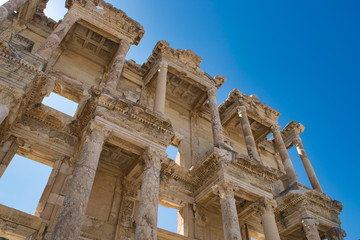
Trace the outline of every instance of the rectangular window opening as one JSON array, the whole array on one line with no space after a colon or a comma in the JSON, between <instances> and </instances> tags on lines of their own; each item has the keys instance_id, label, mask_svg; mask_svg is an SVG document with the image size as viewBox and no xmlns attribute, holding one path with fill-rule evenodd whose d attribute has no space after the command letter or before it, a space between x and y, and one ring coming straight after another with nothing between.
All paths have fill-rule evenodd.
<instances>
[{"instance_id":1,"label":"rectangular window opening","mask_svg":"<svg viewBox=\"0 0 360 240\"><path fill-rule=\"evenodd\" d=\"M179 210L172 208L166 207L159 204L158 213L158 225L157 227L174 233L178 233L178 214Z\"/></svg>"},{"instance_id":2,"label":"rectangular window opening","mask_svg":"<svg viewBox=\"0 0 360 240\"><path fill-rule=\"evenodd\" d=\"M178 163L180 162L180 155L179 151L177 147L173 145L170 145L166 150L167 155L168 153L168 157Z\"/></svg>"},{"instance_id":3,"label":"rectangular window opening","mask_svg":"<svg viewBox=\"0 0 360 240\"><path fill-rule=\"evenodd\" d=\"M53 168L46 165L32 160L16 154L12 159L9 165L0 180L0 204L25 212L32 215L34 214Z\"/></svg>"},{"instance_id":4,"label":"rectangular window opening","mask_svg":"<svg viewBox=\"0 0 360 240\"><path fill-rule=\"evenodd\" d=\"M78 105L78 103L72 101L60 95L53 92L49 95L49 96L44 98L42 102L42 104L43 104L54 109L73 117L75 115Z\"/></svg>"}]
</instances>

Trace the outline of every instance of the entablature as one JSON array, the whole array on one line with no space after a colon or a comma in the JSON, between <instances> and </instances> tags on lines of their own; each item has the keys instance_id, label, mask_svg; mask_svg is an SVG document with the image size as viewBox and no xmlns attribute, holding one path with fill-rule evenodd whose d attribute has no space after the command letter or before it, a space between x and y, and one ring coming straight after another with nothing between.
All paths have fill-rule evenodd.
<instances>
[{"instance_id":1,"label":"entablature","mask_svg":"<svg viewBox=\"0 0 360 240\"><path fill-rule=\"evenodd\" d=\"M297 121L290 121L281 131L282 137L283 137L286 148L291 148L294 144L294 140L299 137L299 136L305 129L305 127L300 123L295 122Z\"/></svg>"},{"instance_id":2,"label":"entablature","mask_svg":"<svg viewBox=\"0 0 360 240\"><path fill-rule=\"evenodd\" d=\"M101 0L89 0L85 1L77 0L67 0L65 5L70 11L74 11L81 18L80 22L85 25L91 24L92 25L97 27L95 28L101 29L105 32L114 36L119 39L126 39L136 45L138 45L145 32L143 28L139 23L132 19L127 16L124 12Z\"/></svg>"}]
</instances>

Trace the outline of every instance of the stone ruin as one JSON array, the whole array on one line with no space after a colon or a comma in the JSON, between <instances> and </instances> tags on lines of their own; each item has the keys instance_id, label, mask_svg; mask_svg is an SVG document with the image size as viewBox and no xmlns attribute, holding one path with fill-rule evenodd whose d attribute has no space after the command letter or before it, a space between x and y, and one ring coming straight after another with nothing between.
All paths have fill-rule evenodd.
<instances>
[{"instance_id":1,"label":"stone ruin","mask_svg":"<svg viewBox=\"0 0 360 240\"><path fill-rule=\"evenodd\" d=\"M263 103L254 95L248 96L235 88L219 107L217 103L217 89L227 80L220 76L211 77L198 67L203 59L190 50L173 49L166 41L159 41L143 66L125 58L131 45L138 45L145 32L141 25L127 16L124 12L101 0L67 0L65 5L69 10L62 21L56 22L43 14L48 0L10 0L0 7L0 121L1 125L0 160L0 178L16 153L53 168L34 216L0 204L0 236L4 239L36 239L151 240L216 240L220 239L291 240L339 240L345 237L339 217L342 207L341 203L324 194L299 137L304 130L303 124L292 121L281 131L278 125L279 112ZM158 204L178 209L178 233L157 228ZM70 116L43 104L43 99L52 92L78 103L75 115ZM291 146L296 147L313 189L300 184L287 151ZM171 145L178 148L176 160L169 159L165 150Z\"/></svg>"}]
</instances>

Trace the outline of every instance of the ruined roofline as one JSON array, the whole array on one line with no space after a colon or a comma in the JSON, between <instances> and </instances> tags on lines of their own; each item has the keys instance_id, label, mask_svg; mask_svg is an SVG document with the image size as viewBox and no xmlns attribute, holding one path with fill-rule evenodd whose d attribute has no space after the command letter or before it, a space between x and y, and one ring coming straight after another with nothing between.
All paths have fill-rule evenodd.
<instances>
[{"instance_id":1,"label":"ruined roofline","mask_svg":"<svg viewBox=\"0 0 360 240\"><path fill-rule=\"evenodd\" d=\"M277 118L279 117L280 113L264 103L259 101L258 99L260 99L255 95L249 95L249 96L244 93L241 93L240 90L235 88L229 93L228 97L224 102L220 104L219 109L220 114L226 111L226 110L229 106L237 101L246 106L249 105L254 105L261 108L262 109L267 111L265 112L269 112Z\"/></svg>"},{"instance_id":2,"label":"ruined roofline","mask_svg":"<svg viewBox=\"0 0 360 240\"><path fill-rule=\"evenodd\" d=\"M306 129L305 128L302 124L297 122L293 120L289 122L281 131L282 134L286 134L291 131L294 130L299 134L304 133L302 132Z\"/></svg>"},{"instance_id":3,"label":"ruined roofline","mask_svg":"<svg viewBox=\"0 0 360 240\"><path fill-rule=\"evenodd\" d=\"M121 28L126 32L128 32L134 35L133 44L138 45L145 33L143 26L138 22L127 16L127 14L121 10L114 7L110 4L102 0L66 0L65 7L70 10L74 4L77 4L84 8L88 7L94 9L98 12L104 11L103 18L106 19L110 19L114 22L116 22L116 25ZM95 9L99 6L102 9Z\"/></svg>"}]
</instances>

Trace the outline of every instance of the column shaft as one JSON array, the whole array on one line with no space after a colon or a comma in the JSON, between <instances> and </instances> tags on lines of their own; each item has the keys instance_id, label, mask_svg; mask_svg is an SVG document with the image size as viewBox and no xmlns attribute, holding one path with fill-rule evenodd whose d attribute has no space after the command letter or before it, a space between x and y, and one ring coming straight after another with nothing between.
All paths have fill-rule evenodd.
<instances>
[{"instance_id":1,"label":"column shaft","mask_svg":"<svg viewBox=\"0 0 360 240\"><path fill-rule=\"evenodd\" d=\"M131 44L128 40L123 39L120 43L116 56L112 65L108 76L106 82L106 87L110 89L116 90L117 88L118 83L120 79L124 65L126 60L126 56L130 48Z\"/></svg>"},{"instance_id":2,"label":"column shaft","mask_svg":"<svg viewBox=\"0 0 360 240\"><path fill-rule=\"evenodd\" d=\"M17 10L25 4L28 0L10 0L6 2L0 7L0 25L9 15L10 14Z\"/></svg>"},{"instance_id":3,"label":"column shaft","mask_svg":"<svg viewBox=\"0 0 360 240\"><path fill-rule=\"evenodd\" d=\"M260 157L257 150L256 145L251 128L248 117L246 112L246 108L245 106L241 106L240 108L239 106L238 114L241 122L241 126L243 131L243 133L245 140L246 145L249 156L254 158L255 159L260 162Z\"/></svg>"},{"instance_id":4,"label":"column shaft","mask_svg":"<svg viewBox=\"0 0 360 240\"><path fill-rule=\"evenodd\" d=\"M289 181L289 185L290 187L293 183L298 182L296 173L295 172L294 168L287 150L279 129L279 127L274 125L271 128L275 142L276 148L279 153L283 163L285 170L287 176Z\"/></svg>"},{"instance_id":5,"label":"column shaft","mask_svg":"<svg viewBox=\"0 0 360 240\"><path fill-rule=\"evenodd\" d=\"M163 114L165 113L166 90L167 74L167 69L168 65L166 62L162 61L159 65L158 75L157 80L156 86L156 90L154 102L154 111L156 111Z\"/></svg>"},{"instance_id":6,"label":"column shaft","mask_svg":"<svg viewBox=\"0 0 360 240\"><path fill-rule=\"evenodd\" d=\"M41 45L39 49L37 50L36 54L46 60L48 60L51 56L54 51L55 51L70 29L76 22L79 18L69 10L62 21L59 24L55 29L47 38Z\"/></svg>"},{"instance_id":7,"label":"column shaft","mask_svg":"<svg viewBox=\"0 0 360 240\"><path fill-rule=\"evenodd\" d=\"M223 146L224 144L224 138L222 128L217 102L216 92L216 88L215 87L208 89L209 107L211 116L212 128L214 144L216 147Z\"/></svg>"},{"instance_id":8,"label":"column shaft","mask_svg":"<svg viewBox=\"0 0 360 240\"><path fill-rule=\"evenodd\" d=\"M297 150L302 162L308 177L313 188L314 189L320 192L322 192L322 189L319 182L314 170L308 157L305 151L301 140L299 136L298 138L295 139L294 143L297 149Z\"/></svg>"},{"instance_id":9,"label":"column shaft","mask_svg":"<svg viewBox=\"0 0 360 240\"><path fill-rule=\"evenodd\" d=\"M270 199L262 198L257 201L256 208L261 217L261 220L264 231L264 233L266 240L280 240L280 237L277 226L274 213L274 209L276 206L276 201Z\"/></svg>"},{"instance_id":10,"label":"column shaft","mask_svg":"<svg viewBox=\"0 0 360 240\"><path fill-rule=\"evenodd\" d=\"M234 195L234 188L227 183L221 183L213 188L214 192L218 194L220 198L221 211L223 224L224 238L226 240L241 240L240 226L238 218Z\"/></svg>"},{"instance_id":11,"label":"column shaft","mask_svg":"<svg viewBox=\"0 0 360 240\"><path fill-rule=\"evenodd\" d=\"M318 223L317 220L313 219L303 219L302 221L303 229L306 235L307 240L321 240L317 227Z\"/></svg>"},{"instance_id":12,"label":"column shaft","mask_svg":"<svg viewBox=\"0 0 360 240\"><path fill-rule=\"evenodd\" d=\"M3 104L0 104L0 124L2 124L5 119L8 115L9 113L9 107Z\"/></svg>"},{"instance_id":13,"label":"column shaft","mask_svg":"<svg viewBox=\"0 0 360 240\"><path fill-rule=\"evenodd\" d=\"M94 180L97 167L102 149L102 146L104 142L104 138L103 134L100 130L94 129L87 137L82 149L79 159L68 188L67 193L50 239L52 240L69 239L79 239L82 224L86 213L86 208Z\"/></svg>"},{"instance_id":14,"label":"column shaft","mask_svg":"<svg viewBox=\"0 0 360 240\"><path fill-rule=\"evenodd\" d=\"M143 176L141 189L140 194L140 200L137 218L136 225L135 240L157 240L157 218L158 212L159 190L160 179L161 159L155 152L151 151L147 151L144 155L145 165Z\"/></svg>"}]
</instances>

